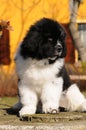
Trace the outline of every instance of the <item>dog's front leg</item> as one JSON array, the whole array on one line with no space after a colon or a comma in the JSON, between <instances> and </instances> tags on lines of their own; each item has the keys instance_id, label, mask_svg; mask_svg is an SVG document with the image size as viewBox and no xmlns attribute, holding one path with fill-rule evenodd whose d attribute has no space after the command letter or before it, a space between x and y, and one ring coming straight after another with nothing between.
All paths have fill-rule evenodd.
<instances>
[{"instance_id":1,"label":"dog's front leg","mask_svg":"<svg viewBox=\"0 0 86 130\"><path fill-rule=\"evenodd\" d=\"M59 103L62 91L63 85L63 80L60 76L59 78L55 79L49 83L47 83L44 85L41 97L41 99L43 107L43 112L46 113L56 113L60 110L58 110L59 106Z\"/></svg>"},{"instance_id":2,"label":"dog's front leg","mask_svg":"<svg viewBox=\"0 0 86 130\"><path fill-rule=\"evenodd\" d=\"M20 102L22 105L22 107L20 111L19 110L19 115L22 116L28 114L35 114L36 110L37 102L38 102L36 93L30 88L25 84L19 83L19 88Z\"/></svg>"}]
</instances>

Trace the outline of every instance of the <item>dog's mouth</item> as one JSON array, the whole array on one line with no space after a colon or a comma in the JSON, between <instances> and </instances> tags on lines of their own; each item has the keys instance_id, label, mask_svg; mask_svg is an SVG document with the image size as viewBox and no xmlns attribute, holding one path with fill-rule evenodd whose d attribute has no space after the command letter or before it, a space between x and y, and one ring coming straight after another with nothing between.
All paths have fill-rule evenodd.
<instances>
[{"instance_id":1,"label":"dog's mouth","mask_svg":"<svg viewBox=\"0 0 86 130\"><path fill-rule=\"evenodd\" d=\"M51 64L55 62L57 60L58 56L57 55L53 57L50 57L48 58L49 62L49 64Z\"/></svg>"},{"instance_id":2,"label":"dog's mouth","mask_svg":"<svg viewBox=\"0 0 86 130\"><path fill-rule=\"evenodd\" d=\"M53 63L61 56L62 52L62 45L58 43L55 47L55 51L53 56L48 58L49 62L49 64L52 64Z\"/></svg>"},{"instance_id":3,"label":"dog's mouth","mask_svg":"<svg viewBox=\"0 0 86 130\"><path fill-rule=\"evenodd\" d=\"M57 59L57 55L53 57L49 57L48 59L50 60L54 60Z\"/></svg>"}]
</instances>

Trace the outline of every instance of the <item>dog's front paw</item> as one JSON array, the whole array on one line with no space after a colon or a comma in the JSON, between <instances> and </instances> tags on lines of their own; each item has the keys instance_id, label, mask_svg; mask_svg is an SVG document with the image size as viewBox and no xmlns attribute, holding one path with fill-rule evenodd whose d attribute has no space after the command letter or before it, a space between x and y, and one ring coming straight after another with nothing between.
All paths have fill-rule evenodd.
<instances>
[{"instance_id":1,"label":"dog's front paw","mask_svg":"<svg viewBox=\"0 0 86 130\"><path fill-rule=\"evenodd\" d=\"M43 113L58 113L59 111L57 106L49 104L44 104L43 107Z\"/></svg>"},{"instance_id":2,"label":"dog's front paw","mask_svg":"<svg viewBox=\"0 0 86 130\"><path fill-rule=\"evenodd\" d=\"M28 106L24 106L19 112L19 116L21 117L29 114L35 114L36 110L35 108L32 108Z\"/></svg>"}]
</instances>

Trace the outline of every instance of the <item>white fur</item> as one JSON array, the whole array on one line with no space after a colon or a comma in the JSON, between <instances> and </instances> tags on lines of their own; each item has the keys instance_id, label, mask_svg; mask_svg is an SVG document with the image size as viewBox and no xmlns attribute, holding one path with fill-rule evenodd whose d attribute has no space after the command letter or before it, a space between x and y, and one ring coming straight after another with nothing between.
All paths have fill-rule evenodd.
<instances>
[{"instance_id":1,"label":"white fur","mask_svg":"<svg viewBox=\"0 0 86 130\"><path fill-rule=\"evenodd\" d=\"M39 99L41 99L43 106L43 112L48 113L48 112L51 113L53 109L56 109L58 111L60 97L62 92L63 84L63 79L61 77L57 78L56 75L57 74L58 74L64 63L64 59L61 59L57 60L54 64L50 64L48 63L48 59L44 59L39 61L34 59L29 58L25 60L21 57L19 53L19 48L18 51L15 57L16 67L17 73L20 79L19 86L18 84L19 89L20 101L23 107L22 108L19 113L20 113L20 116L27 114L34 114L36 111L37 104ZM16 108L20 106L18 104L13 107L17 106L16 107Z\"/></svg>"},{"instance_id":2,"label":"white fur","mask_svg":"<svg viewBox=\"0 0 86 130\"><path fill-rule=\"evenodd\" d=\"M53 82L48 83L44 84L41 97L41 100L43 104L43 112L48 113L53 113L51 112L55 109L58 113L59 104L59 101L61 96L62 90L63 86L62 88L63 84L63 81L61 77L59 78L58 78L54 80L53 81Z\"/></svg>"},{"instance_id":3,"label":"white fur","mask_svg":"<svg viewBox=\"0 0 86 130\"><path fill-rule=\"evenodd\" d=\"M86 100L82 93L80 91L76 84L71 85L66 91L62 92L63 86L63 81L62 77L56 77L56 75L57 75L64 64L64 59L58 59L55 63L51 64L48 63L48 59L39 60L31 59L33 58L24 59L21 57L20 52L20 46L15 57L16 66L16 70L18 75L20 79L19 86L18 84L19 90L19 101L13 108L17 109L21 109L19 112L20 116L22 116L26 114L33 114L36 112L37 106L38 101L41 99L43 112L47 113L51 113L59 111L58 110L59 106L64 107L69 111L86 111Z\"/></svg>"},{"instance_id":4,"label":"white fur","mask_svg":"<svg viewBox=\"0 0 86 130\"><path fill-rule=\"evenodd\" d=\"M69 111L86 111L86 100L84 96L80 91L77 85L75 84L74 84L70 86L66 92L62 93L62 95L60 101L60 106L64 107L65 108Z\"/></svg>"}]
</instances>

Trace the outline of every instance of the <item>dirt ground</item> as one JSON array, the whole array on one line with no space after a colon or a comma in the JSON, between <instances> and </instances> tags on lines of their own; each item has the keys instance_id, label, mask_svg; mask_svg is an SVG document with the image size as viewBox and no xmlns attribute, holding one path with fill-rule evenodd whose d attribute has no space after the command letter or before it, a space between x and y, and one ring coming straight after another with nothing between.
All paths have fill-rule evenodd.
<instances>
[{"instance_id":1,"label":"dirt ground","mask_svg":"<svg viewBox=\"0 0 86 130\"><path fill-rule=\"evenodd\" d=\"M24 117L20 118L18 115L18 113L13 113L10 108L17 102L17 97L4 97L0 98L0 130L86 130L86 113L76 112L61 112L57 114L40 114L28 115Z\"/></svg>"}]
</instances>

